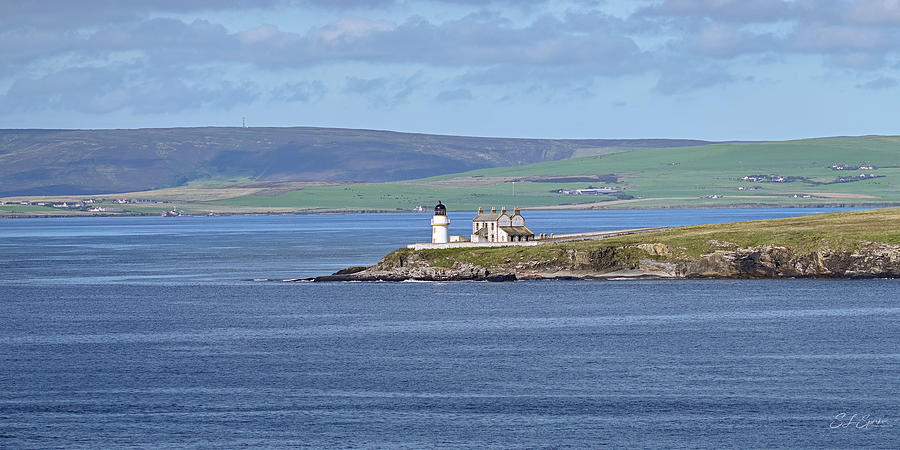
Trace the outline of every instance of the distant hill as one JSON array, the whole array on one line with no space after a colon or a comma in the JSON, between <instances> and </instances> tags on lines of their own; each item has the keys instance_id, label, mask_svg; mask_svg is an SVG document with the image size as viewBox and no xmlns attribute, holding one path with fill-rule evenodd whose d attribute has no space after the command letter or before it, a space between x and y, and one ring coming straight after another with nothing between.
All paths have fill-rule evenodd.
<instances>
[{"instance_id":1,"label":"distant hill","mask_svg":"<svg viewBox=\"0 0 900 450\"><path fill-rule=\"evenodd\" d=\"M418 205L431 205L439 199L453 211L474 211L480 206L519 206L525 208L581 209L694 207L851 206L900 205L900 136L864 136L857 137L808 139L778 142L714 144L704 146L639 150L511 167L491 168L401 182L354 185L301 187L289 192L278 191L243 194L210 203L231 208L292 208L298 211L375 210L411 209ZM582 195L564 192L592 188L610 189L610 194Z\"/></svg>"},{"instance_id":2,"label":"distant hill","mask_svg":"<svg viewBox=\"0 0 900 450\"><path fill-rule=\"evenodd\" d=\"M194 181L236 179L259 181L394 181L448 174L477 169L522 165L638 149L694 146L711 144L707 141L656 139L624 140L591 139L587 140L489 138L417 134L382 131L302 127L284 128L208 128L187 128L110 130L0 130L0 196L87 194L139 191L179 186Z\"/></svg>"}]
</instances>

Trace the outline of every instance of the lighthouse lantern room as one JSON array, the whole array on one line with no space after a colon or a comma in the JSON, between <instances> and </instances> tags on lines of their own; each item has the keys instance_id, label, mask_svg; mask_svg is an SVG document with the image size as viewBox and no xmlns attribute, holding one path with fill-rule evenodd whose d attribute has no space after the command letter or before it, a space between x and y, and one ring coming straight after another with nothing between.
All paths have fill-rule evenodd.
<instances>
[{"instance_id":1,"label":"lighthouse lantern room","mask_svg":"<svg viewBox=\"0 0 900 450\"><path fill-rule=\"evenodd\" d=\"M432 237L432 243L449 243L449 227L450 221L447 215L446 207L439 201L438 205L435 206L434 215L431 220L432 230L433 228Z\"/></svg>"}]
</instances>

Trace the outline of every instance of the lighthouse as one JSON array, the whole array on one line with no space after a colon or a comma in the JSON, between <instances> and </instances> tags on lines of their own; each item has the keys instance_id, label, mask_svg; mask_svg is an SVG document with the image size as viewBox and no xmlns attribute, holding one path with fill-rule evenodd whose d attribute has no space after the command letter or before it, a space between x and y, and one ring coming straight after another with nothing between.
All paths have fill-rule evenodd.
<instances>
[{"instance_id":1,"label":"lighthouse","mask_svg":"<svg viewBox=\"0 0 900 450\"><path fill-rule=\"evenodd\" d=\"M449 243L449 232L448 230L450 222L449 218L447 216L447 211L445 206L439 201L438 205L435 206L434 211L434 215L431 220L432 230L433 228L432 239L432 243Z\"/></svg>"}]
</instances>

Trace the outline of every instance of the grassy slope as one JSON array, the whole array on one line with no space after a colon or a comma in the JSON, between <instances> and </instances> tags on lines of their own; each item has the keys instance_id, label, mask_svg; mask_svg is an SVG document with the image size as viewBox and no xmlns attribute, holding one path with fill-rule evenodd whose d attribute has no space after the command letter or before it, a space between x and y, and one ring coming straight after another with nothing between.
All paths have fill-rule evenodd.
<instances>
[{"instance_id":1,"label":"grassy slope","mask_svg":"<svg viewBox=\"0 0 900 450\"><path fill-rule=\"evenodd\" d=\"M199 180L240 181L373 181L386 182L482 168L524 164L568 158L578 155L595 155L630 149L698 145L707 142L686 140L594 140L524 139L445 136L381 131L301 127L279 128L249 128L204 127L188 128L113 130L0 130L0 196L31 195L86 195L159 189L185 185Z\"/></svg>"},{"instance_id":2,"label":"grassy slope","mask_svg":"<svg viewBox=\"0 0 900 450\"><path fill-rule=\"evenodd\" d=\"M711 252L718 248L746 248L760 246L786 246L809 252L820 249L843 250L854 250L864 243L875 242L900 245L900 208L882 209L823 214L793 218L681 227L662 232L632 235L600 240L580 241L531 247L466 248L440 250L426 250L422 253L436 266L449 267L456 261L473 263L489 269L513 266L519 262L551 260L563 256L570 249L597 250L609 247L659 243L665 244L674 249L679 256L691 257ZM395 258L411 251L407 249L400 249L387 257ZM621 253L622 257L630 257L627 253Z\"/></svg>"},{"instance_id":3,"label":"grassy slope","mask_svg":"<svg viewBox=\"0 0 900 450\"><path fill-rule=\"evenodd\" d=\"M636 192L646 197L696 196L700 193L735 193L735 187L749 184L731 179L756 174L778 174L788 176L807 177L815 181L830 181L839 176L852 176L864 172L890 176L891 180L878 179L870 181L819 186L805 183L775 184L748 183L763 186L758 195L816 190L826 192L871 193L889 194L896 191L896 180L900 172L900 137L862 137L856 138L815 139L772 143L746 144L721 144L695 148L649 150L612 155L531 165L519 168L507 168L480 170L470 173L485 176L517 176L559 173L566 174L615 173L625 175L625 182ZM835 171L828 168L833 164L872 164L882 167L875 171Z\"/></svg>"},{"instance_id":4,"label":"grassy slope","mask_svg":"<svg viewBox=\"0 0 900 450\"><path fill-rule=\"evenodd\" d=\"M615 200L608 196L568 196L551 193L556 189L584 188L589 184L619 186L639 201L613 204L619 207L726 206L745 204L766 204L773 205L894 203L900 201L900 137L860 137L803 140L773 143L721 144L698 147L651 149L513 167L487 169L398 183L325 186L291 192L277 197L250 196L221 200L217 204L236 206L269 206L328 209L407 209L419 205L430 205L439 199L456 209L473 209L480 205L516 205L527 207L597 202ZM517 177L559 175L588 175L610 173L620 176L619 184L575 182L548 183L518 182L515 187L509 182ZM744 175L771 174L808 178L810 182L772 183L750 183L738 180ZM829 168L832 164L872 164L879 167L876 171L836 171ZM862 173L871 173L885 177L850 183L826 184L840 176L855 177ZM756 191L737 191L742 186L759 185L764 189ZM710 195L725 195L723 199L705 199ZM802 194L812 194L812 198L802 198Z\"/></svg>"},{"instance_id":5,"label":"grassy slope","mask_svg":"<svg viewBox=\"0 0 900 450\"><path fill-rule=\"evenodd\" d=\"M522 187L517 183L515 197L512 193L512 185L507 183L469 188L453 188L405 183L387 183L385 184L364 184L310 188L292 192L276 197L251 196L217 201L217 205L239 206L276 207L299 207L326 210L346 210L371 209L380 210L411 209L418 205L431 207L438 199L458 209L475 209L479 205L516 205L527 207L559 204L560 195L549 192L551 186L541 183L523 183Z\"/></svg>"}]
</instances>

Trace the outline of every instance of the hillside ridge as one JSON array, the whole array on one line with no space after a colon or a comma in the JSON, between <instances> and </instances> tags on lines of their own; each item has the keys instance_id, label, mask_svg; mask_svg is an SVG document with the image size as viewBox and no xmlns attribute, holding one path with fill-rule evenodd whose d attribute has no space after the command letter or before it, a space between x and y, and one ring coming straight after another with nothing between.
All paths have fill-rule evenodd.
<instances>
[{"instance_id":1,"label":"hillside ridge","mask_svg":"<svg viewBox=\"0 0 900 450\"><path fill-rule=\"evenodd\" d=\"M45 129L0 129L0 196L45 195L72 195L143 191L176 187L203 180L294 182L390 182L495 167L511 166L566 159L574 156L599 155L635 149L705 145L712 142L686 139L539 139L437 135L376 130L312 127L192 127L88 130Z\"/></svg>"}]
</instances>

